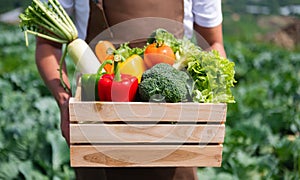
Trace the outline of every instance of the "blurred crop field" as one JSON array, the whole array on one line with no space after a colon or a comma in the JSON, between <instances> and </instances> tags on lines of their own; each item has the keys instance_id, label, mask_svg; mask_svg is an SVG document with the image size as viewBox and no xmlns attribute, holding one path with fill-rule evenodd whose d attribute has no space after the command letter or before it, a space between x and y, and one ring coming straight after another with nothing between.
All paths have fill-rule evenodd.
<instances>
[{"instance_id":1,"label":"blurred crop field","mask_svg":"<svg viewBox=\"0 0 300 180\"><path fill-rule=\"evenodd\" d=\"M255 179L276 179L296 180L300 178L300 51L298 38L300 38L299 15L284 16L273 14L252 14L233 11L231 1L225 1L224 10L224 42L228 58L235 63L236 77L237 82L232 90L237 103L228 105L228 110L222 167L218 168L199 168L198 172L200 179ZM0 86L1 90L0 97L0 179L74 179L74 171L69 165L69 150L60 133L59 118L59 111L56 103L42 81L36 68L34 57L35 44L34 37L30 37L29 47L26 47L23 34L17 25L0 23ZM68 64L72 77L72 63L67 59Z\"/></svg>"}]
</instances>

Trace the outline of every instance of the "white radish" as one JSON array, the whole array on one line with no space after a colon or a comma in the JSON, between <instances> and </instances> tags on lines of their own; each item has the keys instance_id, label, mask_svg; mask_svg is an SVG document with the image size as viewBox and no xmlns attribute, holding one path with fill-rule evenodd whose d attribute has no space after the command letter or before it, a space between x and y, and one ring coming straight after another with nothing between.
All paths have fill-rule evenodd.
<instances>
[{"instance_id":1,"label":"white radish","mask_svg":"<svg viewBox=\"0 0 300 180\"><path fill-rule=\"evenodd\" d=\"M33 0L31 5L26 8L24 12L19 16L20 20L20 26L25 33L26 43L28 45L27 33L29 33L49 40L55 42L66 45L63 49L63 54L60 60L60 78L62 86L67 90L66 85L62 79L62 65L67 54L67 52L81 73L96 73L99 67L100 67L100 63L96 56L85 41L78 39L78 32L74 24L63 8L57 0L48 0L48 2L43 2L40 0Z\"/></svg>"},{"instance_id":2,"label":"white radish","mask_svg":"<svg viewBox=\"0 0 300 180\"><path fill-rule=\"evenodd\" d=\"M85 41L81 39L76 39L69 44L67 48L68 49L68 53L71 58L75 64L78 71L84 74L87 73L95 73L97 72L99 67L100 67L100 63L94 53Z\"/></svg>"}]
</instances>

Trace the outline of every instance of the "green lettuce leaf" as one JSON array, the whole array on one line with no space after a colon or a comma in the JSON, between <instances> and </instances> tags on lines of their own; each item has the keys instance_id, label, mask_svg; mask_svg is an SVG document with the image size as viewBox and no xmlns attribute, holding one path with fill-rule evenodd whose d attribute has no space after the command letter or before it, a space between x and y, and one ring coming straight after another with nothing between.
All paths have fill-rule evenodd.
<instances>
[{"instance_id":1,"label":"green lettuce leaf","mask_svg":"<svg viewBox=\"0 0 300 180\"><path fill-rule=\"evenodd\" d=\"M235 102L230 88L234 86L235 81L234 76L235 73L234 68L234 63L225 58L221 57L217 51L214 50L210 52L202 51L197 55L192 56L188 61L187 66L187 72L190 74L194 81L193 101L197 102L212 103L218 103L220 102L225 103L233 103Z\"/></svg>"}]
</instances>

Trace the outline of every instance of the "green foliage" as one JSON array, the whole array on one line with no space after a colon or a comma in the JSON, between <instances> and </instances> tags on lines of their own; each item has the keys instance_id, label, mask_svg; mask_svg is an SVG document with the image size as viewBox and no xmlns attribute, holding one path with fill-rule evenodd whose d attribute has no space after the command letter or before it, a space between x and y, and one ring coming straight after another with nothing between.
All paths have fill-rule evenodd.
<instances>
[{"instance_id":1,"label":"green foliage","mask_svg":"<svg viewBox=\"0 0 300 180\"><path fill-rule=\"evenodd\" d=\"M0 0L0 13L4 13L13 9L21 6L22 7L28 6L30 4L31 0L8 0L10 1L4 0Z\"/></svg>"},{"instance_id":2,"label":"green foliage","mask_svg":"<svg viewBox=\"0 0 300 180\"><path fill-rule=\"evenodd\" d=\"M0 65L0 85L1 89L0 98L0 173L0 179L70 179L74 178L74 172L69 166L69 150L65 141L61 136L59 118L59 110L54 100L50 95L49 91L45 87L36 69L34 58L34 46L25 47L24 38L21 32L17 31L17 27L0 26L1 31L0 38L0 46L2 50Z\"/></svg>"},{"instance_id":3,"label":"green foliage","mask_svg":"<svg viewBox=\"0 0 300 180\"><path fill-rule=\"evenodd\" d=\"M233 91L236 100L236 104L230 104L228 107L227 125L223 155L223 163L221 168L212 170L208 168L200 170L200 174L209 175L217 179L221 174L227 177L232 176L228 179L300 179L300 173L300 91L299 87L300 81L300 52L291 52L271 45L261 44L257 42L237 42L227 43L227 52L229 56L236 64L236 77L238 82Z\"/></svg>"},{"instance_id":4,"label":"green foliage","mask_svg":"<svg viewBox=\"0 0 300 180\"><path fill-rule=\"evenodd\" d=\"M236 82L234 78L235 74L234 67L234 63L225 58L221 57L217 51L212 51L208 53L206 51L202 51L198 54L196 54L194 60L188 62L187 71L193 79L195 83L195 87L194 93L197 95L193 97L194 102L217 103L221 102L226 103L235 103L234 98L231 92L231 87L233 87L235 82Z\"/></svg>"}]
</instances>

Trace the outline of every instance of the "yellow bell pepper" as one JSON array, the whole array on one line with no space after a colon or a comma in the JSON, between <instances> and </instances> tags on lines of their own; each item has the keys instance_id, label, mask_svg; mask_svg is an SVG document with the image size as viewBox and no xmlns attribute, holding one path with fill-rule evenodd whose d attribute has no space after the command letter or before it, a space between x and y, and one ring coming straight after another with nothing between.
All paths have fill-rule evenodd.
<instances>
[{"instance_id":1,"label":"yellow bell pepper","mask_svg":"<svg viewBox=\"0 0 300 180\"><path fill-rule=\"evenodd\" d=\"M146 68L145 64L143 60L139 55L135 54L128 58L123 62L119 64L120 72L120 73L125 74L129 74L137 77L139 83L141 80L141 78L143 73L146 69Z\"/></svg>"}]
</instances>

